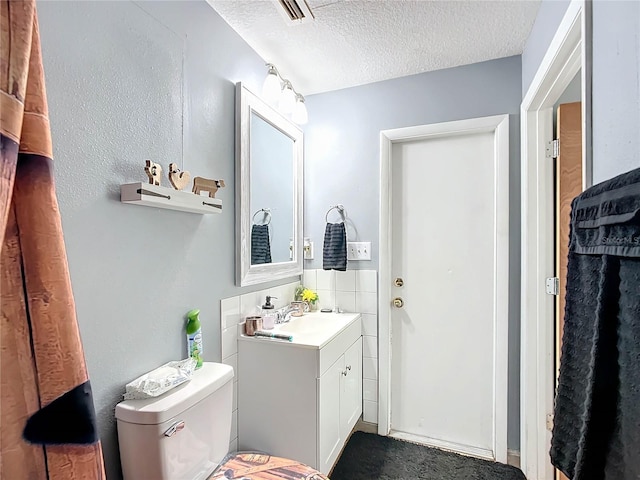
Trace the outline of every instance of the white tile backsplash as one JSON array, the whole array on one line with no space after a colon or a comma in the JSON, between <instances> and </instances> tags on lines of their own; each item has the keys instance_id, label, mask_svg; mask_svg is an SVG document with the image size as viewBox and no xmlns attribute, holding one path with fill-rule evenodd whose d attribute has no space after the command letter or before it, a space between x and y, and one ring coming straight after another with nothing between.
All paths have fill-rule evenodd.
<instances>
[{"instance_id":1,"label":"white tile backsplash","mask_svg":"<svg viewBox=\"0 0 640 480\"><path fill-rule=\"evenodd\" d=\"M334 270L323 270L319 269L316 271L317 277L317 290L328 290L335 291L335 283L336 283Z\"/></svg>"},{"instance_id":2,"label":"white tile backsplash","mask_svg":"<svg viewBox=\"0 0 640 480\"><path fill-rule=\"evenodd\" d=\"M370 292L361 292L357 291L356 294L356 310L361 313L373 314L377 314L377 294Z\"/></svg>"},{"instance_id":3,"label":"white tile backsplash","mask_svg":"<svg viewBox=\"0 0 640 480\"><path fill-rule=\"evenodd\" d=\"M377 402L378 392L378 381L369 379L363 379L363 400L368 401L373 401Z\"/></svg>"},{"instance_id":4,"label":"white tile backsplash","mask_svg":"<svg viewBox=\"0 0 640 480\"><path fill-rule=\"evenodd\" d=\"M351 292L335 291L335 302L336 306L340 308L340 311L350 313L357 312L355 298L356 294L355 292Z\"/></svg>"},{"instance_id":5,"label":"white tile backsplash","mask_svg":"<svg viewBox=\"0 0 640 480\"><path fill-rule=\"evenodd\" d=\"M319 308L333 308L335 304L335 292L332 290L325 290L319 289L315 292L318 294L319 300L318 299Z\"/></svg>"},{"instance_id":6,"label":"white tile backsplash","mask_svg":"<svg viewBox=\"0 0 640 480\"><path fill-rule=\"evenodd\" d=\"M365 379L378 380L378 359L370 357L363 357L363 378Z\"/></svg>"},{"instance_id":7,"label":"white tile backsplash","mask_svg":"<svg viewBox=\"0 0 640 480\"><path fill-rule=\"evenodd\" d=\"M378 328L377 315L369 314L362 314L363 335L377 336L378 332Z\"/></svg>"},{"instance_id":8,"label":"white tile backsplash","mask_svg":"<svg viewBox=\"0 0 640 480\"><path fill-rule=\"evenodd\" d=\"M356 292L356 271L352 270L345 271L335 271L336 279L336 291L347 292Z\"/></svg>"},{"instance_id":9,"label":"white tile backsplash","mask_svg":"<svg viewBox=\"0 0 640 480\"><path fill-rule=\"evenodd\" d=\"M377 343L377 337L364 335L363 338L363 357L378 358Z\"/></svg>"},{"instance_id":10,"label":"white tile backsplash","mask_svg":"<svg viewBox=\"0 0 640 480\"><path fill-rule=\"evenodd\" d=\"M317 272L314 268L313 270L304 270L302 284L303 286L312 290L317 290Z\"/></svg>"},{"instance_id":11,"label":"white tile backsplash","mask_svg":"<svg viewBox=\"0 0 640 480\"><path fill-rule=\"evenodd\" d=\"M367 401L363 401L363 421L371 423L378 423L378 406L377 402Z\"/></svg>"},{"instance_id":12,"label":"white tile backsplash","mask_svg":"<svg viewBox=\"0 0 640 480\"><path fill-rule=\"evenodd\" d=\"M233 326L223 330L221 338L222 338L221 351L223 360L228 357L237 353L238 326Z\"/></svg>"},{"instance_id":13,"label":"white tile backsplash","mask_svg":"<svg viewBox=\"0 0 640 480\"><path fill-rule=\"evenodd\" d=\"M259 311L259 307L264 303L265 297L259 292L249 292L251 293L244 294L240 296L240 310L242 322L246 316L255 314Z\"/></svg>"},{"instance_id":14,"label":"white tile backsplash","mask_svg":"<svg viewBox=\"0 0 640 480\"><path fill-rule=\"evenodd\" d=\"M356 282L356 291L373 293L377 293L377 271L373 270L355 270Z\"/></svg>"},{"instance_id":15,"label":"white tile backsplash","mask_svg":"<svg viewBox=\"0 0 640 480\"><path fill-rule=\"evenodd\" d=\"M236 325L242 321L240 306L240 296L235 296L221 300L220 308L221 320L221 327L223 330Z\"/></svg>"},{"instance_id":16,"label":"white tile backsplash","mask_svg":"<svg viewBox=\"0 0 640 480\"><path fill-rule=\"evenodd\" d=\"M228 365L229 365L233 368L234 374L234 381L238 381L238 377L237 360L238 354L235 354L223 359L222 363Z\"/></svg>"}]
</instances>

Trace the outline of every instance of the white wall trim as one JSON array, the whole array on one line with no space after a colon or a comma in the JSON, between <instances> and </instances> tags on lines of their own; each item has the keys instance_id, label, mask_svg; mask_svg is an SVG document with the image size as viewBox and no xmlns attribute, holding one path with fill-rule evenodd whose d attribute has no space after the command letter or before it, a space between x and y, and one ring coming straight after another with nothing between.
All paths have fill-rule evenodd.
<instances>
[{"instance_id":1,"label":"white wall trim","mask_svg":"<svg viewBox=\"0 0 640 480\"><path fill-rule=\"evenodd\" d=\"M547 415L552 413L555 377L554 360L555 355L554 332L554 297L545 294L545 279L554 275L554 245L553 162L546 157L545 146L553 137L553 106L583 64L583 1L575 1L570 4L521 105L522 167L522 205L521 214L522 222L521 351L521 467L528 480L552 480L555 473L548 456L551 434L546 427ZM587 69L582 68L582 87L583 123L590 121L590 101L585 97ZM590 156L585 148L586 142L583 136L583 163L587 163ZM584 168L585 173L592 170Z\"/></svg>"},{"instance_id":2,"label":"white wall trim","mask_svg":"<svg viewBox=\"0 0 640 480\"><path fill-rule=\"evenodd\" d=\"M508 328L509 242L509 119L507 114L494 116L381 131L380 138L380 220L379 305L379 388L378 411L378 434L389 435L391 428L391 324L390 320L391 298L391 264L392 254L390 222L392 194L391 162L393 144L424 138L457 135L468 133L493 132L495 141L496 169L495 175L496 185L495 205L497 214L496 225L496 297L494 301L495 345L493 368L495 381L494 406L494 450L497 461L507 463L507 397L508 349Z\"/></svg>"}]
</instances>

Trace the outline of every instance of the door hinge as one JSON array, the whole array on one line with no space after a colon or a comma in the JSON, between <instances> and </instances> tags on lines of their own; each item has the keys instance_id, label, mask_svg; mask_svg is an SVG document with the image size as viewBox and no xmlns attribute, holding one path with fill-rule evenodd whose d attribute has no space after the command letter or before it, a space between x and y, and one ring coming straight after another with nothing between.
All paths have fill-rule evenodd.
<instances>
[{"instance_id":1,"label":"door hinge","mask_svg":"<svg viewBox=\"0 0 640 480\"><path fill-rule=\"evenodd\" d=\"M546 279L546 294L551 295L559 295L559 278L557 277L551 277Z\"/></svg>"},{"instance_id":2,"label":"door hinge","mask_svg":"<svg viewBox=\"0 0 640 480\"><path fill-rule=\"evenodd\" d=\"M546 427L548 431L552 431L553 427L554 419L554 414L552 413L546 415Z\"/></svg>"},{"instance_id":3,"label":"door hinge","mask_svg":"<svg viewBox=\"0 0 640 480\"><path fill-rule=\"evenodd\" d=\"M558 158L559 154L559 141L560 140L557 139L547 142L546 149L545 148L547 158L554 158L552 159Z\"/></svg>"}]
</instances>

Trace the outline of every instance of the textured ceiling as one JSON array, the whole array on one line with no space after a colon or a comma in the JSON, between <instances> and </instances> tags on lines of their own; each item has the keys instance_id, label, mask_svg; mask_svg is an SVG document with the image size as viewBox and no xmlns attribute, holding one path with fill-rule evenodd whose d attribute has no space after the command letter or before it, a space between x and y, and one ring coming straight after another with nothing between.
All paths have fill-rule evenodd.
<instances>
[{"instance_id":1,"label":"textured ceiling","mask_svg":"<svg viewBox=\"0 0 640 480\"><path fill-rule=\"evenodd\" d=\"M521 54L537 13L540 1L510 0L491 1L477 0L452 0L446 1L422 0L307 0L316 20L303 23L293 23L285 19L274 0L207 0L235 31L264 59L275 64L284 76L291 80L296 90L304 95L342 88L434 70L514 55Z\"/></svg>"}]
</instances>

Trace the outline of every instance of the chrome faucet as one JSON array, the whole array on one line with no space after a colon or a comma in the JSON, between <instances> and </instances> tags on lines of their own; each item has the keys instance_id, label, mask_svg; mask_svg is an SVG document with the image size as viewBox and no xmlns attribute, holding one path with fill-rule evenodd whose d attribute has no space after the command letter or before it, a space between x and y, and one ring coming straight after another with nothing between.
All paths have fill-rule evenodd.
<instances>
[{"instance_id":1,"label":"chrome faucet","mask_svg":"<svg viewBox=\"0 0 640 480\"><path fill-rule=\"evenodd\" d=\"M293 302L286 306L281 308L276 311L277 316L276 317L275 323L278 324L289 322L291 318L291 316L301 316L304 310L303 302ZM298 313L298 315L293 314Z\"/></svg>"}]
</instances>

